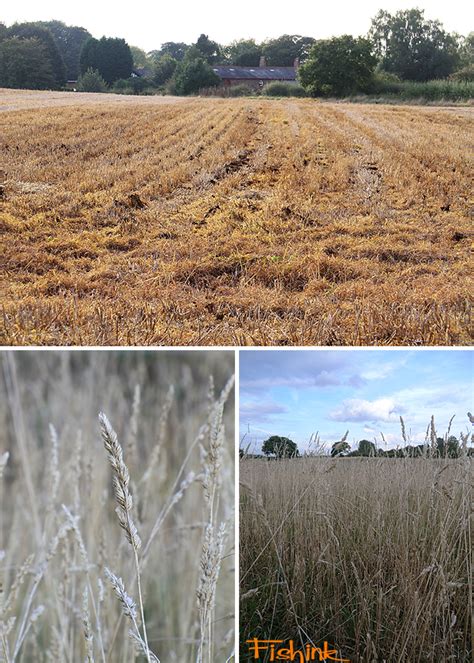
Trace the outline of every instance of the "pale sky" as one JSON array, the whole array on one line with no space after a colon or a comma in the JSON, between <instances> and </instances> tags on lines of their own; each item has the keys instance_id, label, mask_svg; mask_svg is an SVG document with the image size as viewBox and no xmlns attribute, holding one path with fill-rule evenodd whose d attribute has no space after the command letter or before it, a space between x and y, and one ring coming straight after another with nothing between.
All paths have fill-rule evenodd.
<instances>
[{"instance_id":1,"label":"pale sky","mask_svg":"<svg viewBox=\"0 0 474 663\"><path fill-rule=\"evenodd\" d=\"M17 0L13 2L3 2L0 11L0 20L8 25L16 22L57 19L71 25L79 25L86 28L95 36L123 37L132 45L139 46L147 51L159 48L160 44L167 41L195 42L201 32L221 43L228 43L235 39L252 37L259 41L285 34L299 34L320 39L343 34L363 35L368 32L371 18L382 8L392 12L416 6L424 10L427 18L441 20L447 30L466 34L474 29L474 4L464 0L362 0L344 0L329 3L315 0L301 0L294 2L242 0L230 3L211 0L166 2L162 1L134 3L108 0L82 0L78 2L66 2L62 0Z\"/></svg>"},{"instance_id":2,"label":"pale sky","mask_svg":"<svg viewBox=\"0 0 474 663\"><path fill-rule=\"evenodd\" d=\"M422 444L432 415L439 436L445 436L451 416L455 415L451 431L455 436L474 430L467 416L468 411L474 412L474 352L470 350L445 349L299 350L288 351L272 350L245 350L240 353L240 435L244 449L250 443L251 451L260 452L262 441L273 435L286 436L296 442L300 450L304 450L311 435L319 432L322 441L329 446L349 431L348 440L354 450L361 439L375 440L377 447L389 448L401 445L400 416L403 417L410 443Z\"/></svg>"}]
</instances>

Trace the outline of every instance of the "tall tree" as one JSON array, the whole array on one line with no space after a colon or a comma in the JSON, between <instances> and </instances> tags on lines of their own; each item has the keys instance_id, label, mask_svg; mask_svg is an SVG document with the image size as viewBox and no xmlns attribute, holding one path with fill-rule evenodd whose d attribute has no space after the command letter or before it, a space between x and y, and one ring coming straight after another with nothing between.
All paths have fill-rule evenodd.
<instances>
[{"instance_id":1,"label":"tall tree","mask_svg":"<svg viewBox=\"0 0 474 663\"><path fill-rule=\"evenodd\" d=\"M461 448L458 439L454 436L450 436L446 441L444 438L438 437L436 441L436 454L440 457L456 458L460 457L461 453Z\"/></svg>"},{"instance_id":2,"label":"tall tree","mask_svg":"<svg viewBox=\"0 0 474 663\"><path fill-rule=\"evenodd\" d=\"M423 81L446 77L454 71L460 60L458 39L456 35L448 34L439 21L427 20L424 15L424 11L416 9L398 11L393 15L386 11L382 10L373 18L369 35L382 67L387 72L393 73L406 80Z\"/></svg>"},{"instance_id":3,"label":"tall tree","mask_svg":"<svg viewBox=\"0 0 474 663\"><path fill-rule=\"evenodd\" d=\"M9 28L9 36L16 37L23 39L36 39L43 44L46 52L51 64L54 78L54 86L60 88L66 83L66 72L65 65L53 35L49 29L41 25L34 23L17 23Z\"/></svg>"},{"instance_id":4,"label":"tall tree","mask_svg":"<svg viewBox=\"0 0 474 663\"><path fill-rule=\"evenodd\" d=\"M171 79L176 69L178 62L173 58L169 55L164 55L155 62L154 69L154 73L153 77L154 81L157 85L164 85L167 81Z\"/></svg>"},{"instance_id":5,"label":"tall tree","mask_svg":"<svg viewBox=\"0 0 474 663\"><path fill-rule=\"evenodd\" d=\"M210 65L214 64L220 60L222 56L221 49L218 43L209 39L207 35L201 34L196 42L195 46L199 51L203 57Z\"/></svg>"},{"instance_id":6,"label":"tall tree","mask_svg":"<svg viewBox=\"0 0 474 663\"><path fill-rule=\"evenodd\" d=\"M345 456L350 452L351 448L348 442L346 442L345 437L339 441L334 443L331 448L331 457Z\"/></svg>"},{"instance_id":7,"label":"tall tree","mask_svg":"<svg viewBox=\"0 0 474 663\"><path fill-rule=\"evenodd\" d=\"M377 450L375 444L372 442L364 439L359 441L357 455L367 457L373 457L377 455Z\"/></svg>"},{"instance_id":8,"label":"tall tree","mask_svg":"<svg viewBox=\"0 0 474 663\"><path fill-rule=\"evenodd\" d=\"M80 72L79 67L79 62L82 45L92 36L85 28L77 26L69 26L60 21L54 20L53 21L39 22L38 24L49 29L52 33L65 65L67 80L77 80Z\"/></svg>"},{"instance_id":9,"label":"tall tree","mask_svg":"<svg viewBox=\"0 0 474 663\"><path fill-rule=\"evenodd\" d=\"M124 39L103 37L99 40L92 38L88 39L84 44L81 52L80 61L80 69L82 74L91 69L98 71L107 84L111 84L120 79L129 78L133 68L133 58L130 48Z\"/></svg>"},{"instance_id":10,"label":"tall tree","mask_svg":"<svg viewBox=\"0 0 474 663\"><path fill-rule=\"evenodd\" d=\"M461 66L474 66L474 32L470 32L467 36L462 38L461 42L460 51L460 62Z\"/></svg>"},{"instance_id":11,"label":"tall tree","mask_svg":"<svg viewBox=\"0 0 474 663\"><path fill-rule=\"evenodd\" d=\"M278 458L287 458L300 456L296 443L286 437L276 436L272 436L263 442L262 451L266 456L274 455Z\"/></svg>"},{"instance_id":12,"label":"tall tree","mask_svg":"<svg viewBox=\"0 0 474 663\"><path fill-rule=\"evenodd\" d=\"M220 80L206 60L202 58L194 58L186 56L185 60L181 62L177 65L173 79L175 87L176 93L180 95L185 95L197 93L202 89L217 86Z\"/></svg>"},{"instance_id":13,"label":"tall tree","mask_svg":"<svg viewBox=\"0 0 474 663\"><path fill-rule=\"evenodd\" d=\"M133 68L141 68L147 66L150 61L148 56L146 52L142 49L138 47L134 46L130 46L130 50L132 54L133 62Z\"/></svg>"},{"instance_id":14,"label":"tall tree","mask_svg":"<svg viewBox=\"0 0 474 663\"><path fill-rule=\"evenodd\" d=\"M372 52L372 45L368 40L361 38L355 38L349 35L345 35L328 40L317 41L312 47L309 58L300 68L299 74L302 85L314 96L342 96L367 91L371 83L376 63L376 59Z\"/></svg>"},{"instance_id":15,"label":"tall tree","mask_svg":"<svg viewBox=\"0 0 474 663\"><path fill-rule=\"evenodd\" d=\"M31 89L50 89L55 87L55 78L50 58L44 43L35 38L20 39L18 36L0 41L0 87Z\"/></svg>"},{"instance_id":16,"label":"tall tree","mask_svg":"<svg viewBox=\"0 0 474 663\"><path fill-rule=\"evenodd\" d=\"M294 62L297 57L302 63L307 59L311 48L316 41L310 37L305 37L298 35L283 35L281 37L267 41L261 46L268 65L279 66L293 66Z\"/></svg>"},{"instance_id":17,"label":"tall tree","mask_svg":"<svg viewBox=\"0 0 474 663\"><path fill-rule=\"evenodd\" d=\"M151 58L158 59L165 55L169 55L174 59L181 62L184 58L189 47L189 45L185 43L181 42L166 42L162 44L160 49L152 51L149 54Z\"/></svg>"},{"instance_id":18,"label":"tall tree","mask_svg":"<svg viewBox=\"0 0 474 663\"><path fill-rule=\"evenodd\" d=\"M224 48L224 53L227 60L232 64L240 66L257 67L259 64L262 53L262 47L256 43L253 39L243 39L234 41Z\"/></svg>"},{"instance_id":19,"label":"tall tree","mask_svg":"<svg viewBox=\"0 0 474 663\"><path fill-rule=\"evenodd\" d=\"M450 76L455 80L466 82L474 82L474 32L470 32L467 36L461 38L459 53L460 57L459 68Z\"/></svg>"}]
</instances>

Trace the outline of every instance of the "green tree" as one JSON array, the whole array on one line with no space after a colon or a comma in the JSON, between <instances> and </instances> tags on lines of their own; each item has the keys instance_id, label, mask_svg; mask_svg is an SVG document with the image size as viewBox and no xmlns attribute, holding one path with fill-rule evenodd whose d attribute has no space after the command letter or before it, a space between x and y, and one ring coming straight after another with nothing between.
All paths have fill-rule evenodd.
<instances>
[{"instance_id":1,"label":"green tree","mask_svg":"<svg viewBox=\"0 0 474 663\"><path fill-rule=\"evenodd\" d=\"M372 52L371 43L366 39L345 35L340 37L319 41L314 44L310 52L309 59L299 68L299 75L302 85L314 96L341 96L368 91L371 84L376 63L376 59Z\"/></svg>"},{"instance_id":2,"label":"green tree","mask_svg":"<svg viewBox=\"0 0 474 663\"><path fill-rule=\"evenodd\" d=\"M212 65L219 61L222 57L221 49L218 43L209 39L207 35L201 34L196 42L195 46L199 51L208 64Z\"/></svg>"},{"instance_id":3,"label":"green tree","mask_svg":"<svg viewBox=\"0 0 474 663\"><path fill-rule=\"evenodd\" d=\"M174 86L177 94L182 95L186 95L199 92L203 88L213 87L218 85L220 81L219 77L215 73L207 62L203 58L192 59L187 56L183 62L178 63L174 76Z\"/></svg>"},{"instance_id":4,"label":"green tree","mask_svg":"<svg viewBox=\"0 0 474 663\"><path fill-rule=\"evenodd\" d=\"M272 436L263 442L262 451L266 456L274 455L278 458L282 458L299 457L299 452L296 443L286 437L276 436Z\"/></svg>"},{"instance_id":5,"label":"green tree","mask_svg":"<svg viewBox=\"0 0 474 663\"><path fill-rule=\"evenodd\" d=\"M450 458L457 458L462 455L461 448L458 439L454 436L450 436L447 441L446 448L447 456Z\"/></svg>"},{"instance_id":6,"label":"green tree","mask_svg":"<svg viewBox=\"0 0 474 663\"><path fill-rule=\"evenodd\" d=\"M364 439L359 441L358 447L358 451L357 455L367 457L375 457L377 454L377 450L375 444L372 442Z\"/></svg>"},{"instance_id":7,"label":"green tree","mask_svg":"<svg viewBox=\"0 0 474 663\"><path fill-rule=\"evenodd\" d=\"M8 36L8 29L5 24L0 22L0 42L7 38Z\"/></svg>"},{"instance_id":8,"label":"green tree","mask_svg":"<svg viewBox=\"0 0 474 663\"><path fill-rule=\"evenodd\" d=\"M158 85L164 85L167 81L171 79L176 69L178 62L173 58L169 55L164 55L155 62L153 69L154 69L153 80Z\"/></svg>"},{"instance_id":9,"label":"green tree","mask_svg":"<svg viewBox=\"0 0 474 663\"><path fill-rule=\"evenodd\" d=\"M21 39L17 37L13 37L0 42L0 87L28 89L53 89L56 83L51 62L44 44L35 38Z\"/></svg>"},{"instance_id":10,"label":"green tree","mask_svg":"<svg viewBox=\"0 0 474 663\"><path fill-rule=\"evenodd\" d=\"M107 85L105 81L97 70L90 68L79 78L77 87L79 91L86 92L107 92Z\"/></svg>"},{"instance_id":11,"label":"green tree","mask_svg":"<svg viewBox=\"0 0 474 663\"><path fill-rule=\"evenodd\" d=\"M440 22L425 19L424 10L414 9L398 11L393 15L383 10L379 11L372 21L369 37L372 41L382 68L386 71L395 74L404 80L423 81L448 77L458 66L460 59L458 37L447 33Z\"/></svg>"},{"instance_id":12,"label":"green tree","mask_svg":"<svg viewBox=\"0 0 474 663\"><path fill-rule=\"evenodd\" d=\"M144 50L138 47L134 46L130 46L130 50L132 55L133 63L133 68L141 68L146 67L150 63L150 59L147 54Z\"/></svg>"},{"instance_id":13,"label":"green tree","mask_svg":"<svg viewBox=\"0 0 474 663\"><path fill-rule=\"evenodd\" d=\"M156 60L166 55L168 55L179 62L183 60L190 45L182 42L167 42L162 44L161 49L152 51L149 54L150 57Z\"/></svg>"},{"instance_id":14,"label":"green tree","mask_svg":"<svg viewBox=\"0 0 474 663\"><path fill-rule=\"evenodd\" d=\"M459 50L460 62L460 67L474 66L474 32L470 32L466 37L461 38L461 42Z\"/></svg>"},{"instance_id":15,"label":"green tree","mask_svg":"<svg viewBox=\"0 0 474 663\"><path fill-rule=\"evenodd\" d=\"M65 65L67 80L77 80L80 74L79 67L79 62L82 45L92 36L85 28L77 26L69 26L60 21L54 20L53 21L39 22L37 24L49 29L52 34Z\"/></svg>"},{"instance_id":16,"label":"green tree","mask_svg":"<svg viewBox=\"0 0 474 663\"><path fill-rule=\"evenodd\" d=\"M333 444L331 450L331 457L343 456L348 454L351 448L344 438L344 439Z\"/></svg>"},{"instance_id":17,"label":"green tree","mask_svg":"<svg viewBox=\"0 0 474 663\"><path fill-rule=\"evenodd\" d=\"M254 39L242 39L231 42L232 43L225 47L224 52L226 58L229 63L239 66L256 67L258 66L262 55L262 47L256 43Z\"/></svg>"},{"instance_id":18,"label":"green tree","mask_svg":"<svg viewBox=\"0 0 474 663\"><path fill-rule=\"evenodd\" d=\"M443 458L457 458L461 456L461 448L458 439L454 436L450 436L446 441L444 438L438 437L436 441L436 455Z\"/></svg>"},{"instance_id":19,"label":"green tree","mask_svg":"<svg viewBox=\"0 0 474 663\"><path fill-rule=\"evenodd\" d=\"M279 66L293 66L294 62L297 57L302 63L308 58L311 47L314 45L315 41L312 37L305 37L298 35L284 35L275 39L269 40L262 45L262 50L268 65Z\"/></svg>"},{"instance_id":20,"label":"green tree","mask_svg":"<svg viewBox=\"0 0 474 663\"><path fill-rule=\"evenodd\" d=\"M103 37L99 40L91 38L86 41L83 46L80 57L80 68L82 75L89 69L93 69L98 71L107 84L113 84L116 80L129 78L133 68L133 58L130 48L124 39Z\"/></svg>"},{"instance_id":21,"label":"green tree","mask_svg":"<svg viewBox=\"0 0 474 663\"><path fill-rule=\"evenodd\" d=\"M53 87L61 88L66 82L66 71L64 63L53 35L49 29L41 25L34 23L17 23L9 28L8 33L10 37L17 37L21 39L36 39L43 44L45 52L51 64L54 80Z\"/></svg>"},{"instance_id":22,"label":"green tree","mask_svg":"<svg viewBox=\"0 0 474 663\"><path fill-rule=\"evenodd\" d=\"M459 51L459 68L449 77L454 80L464 82L474 82L474 32L470 32L466 37L462 37L461 39Z\"/></svg>"}]
</instances>

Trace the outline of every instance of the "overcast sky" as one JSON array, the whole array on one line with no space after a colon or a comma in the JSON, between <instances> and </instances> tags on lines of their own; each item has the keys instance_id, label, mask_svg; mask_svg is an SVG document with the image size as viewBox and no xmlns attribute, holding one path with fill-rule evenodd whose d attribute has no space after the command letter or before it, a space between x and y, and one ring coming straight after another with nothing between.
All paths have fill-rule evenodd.
<instances>
[{"instance_id":1,"label":"overcast sky","mask_svg":"<svg viewBox=\"0 0 474 663\"><path fill-rule=\"evenodd\" d=\"M377 446L384 448L395 447L400 441L400 416L404 418L405 425L413 443L422 443L432 414L439 436L445 435L450 417L456 414L451 431L455 435L473 429L465 413L474 411L473 399L474 389L474 352L467 350L298 350L294 351L244 351L240 353L240 437L245 436L242 447L251 443L251 450L259 451L263 440L272 435L287 436L297 442L299 449L304 450L311 435L317 432L329 445L338 440L349 430L348 441L354 449L360 439L377 440ZM382 440L380 432L384 434L386 445Z\"/></svg>"},{"instance_id":2,"label":"overcast sky","mask_svg":"<svg viewBox=\"0 0 474 663\"><path fill-rule=\"evenodd\" d=\"M323 38L346 33L355 35L366 34L370 26L370 20L380 8L392 11L416 6L425 10L428 18L441 20L447 30L466 34L474 28L474 5L466 0L362 0L342 0L330 3L314 0L300 0L296 3L265 0L245 0L229 3L212 0L165 2L149 1L133 3L108 0L82 0L74 3L61 0L15 0L15 2L3 2L0 12L0 20L9 25L14 22L57 19L72 25L79 25L86 28L96 37L106 36L123 37L131 44L150 51L167 41L194 42L202 31L220 43L227 43L235 39L252 37L260 41L287 33Z\"/></svg>"}]
</instances>

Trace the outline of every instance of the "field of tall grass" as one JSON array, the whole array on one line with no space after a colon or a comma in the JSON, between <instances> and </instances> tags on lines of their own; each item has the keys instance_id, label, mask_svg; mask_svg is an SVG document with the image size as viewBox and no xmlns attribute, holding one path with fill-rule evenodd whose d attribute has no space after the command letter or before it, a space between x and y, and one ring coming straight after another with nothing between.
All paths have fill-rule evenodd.
<instances>
[{"instance_id":1,"label":"field of tall grass","mask_svg":"<svg viewBox=\"0 0 474 663\"><path fill-rule=\"evenodd\" d=\"M396 101L409 101L434 102L438 101L451 102L471 102L474 98L474 82L450 80L446 79L443 80L433 80L424 82L406 81L376 81L374 85L374 93L387 97L391 97Z\"/></svg>"},{"instance_id":2,"label":"field of tall grass","mask_svg":"<svg viewBox=\"0 0 474 663\"><path fill-rule=\"evenodd\" d=\"M234 660L234 466L233 353L220 352L188 353L103 351L85 351L1 352L0 359L0 662L5 663L93 663L168 662L219 663Z\"/></svg>"},{"instance_id":3,"label":"field of tall grass","mask_svg":"<svg viewBox=\"0 0 474 663\"><path fill-rule=\"evenodd\" d=\"M246 642L250 638L292 640L298 648L308 642L321 647L325 640L338 651L339 658L361 663L389 663L471 662L473 649L473 571L472 460L345 458L306 458L276 461L248 458L241 461L240 569L241 597L240 617L241 661L252 660Z\"/></svg>"},{"instance_id":4,"label":"field of tall grass","mask_svg":"<svg viewBox=\"0 0 474 663\"><path fill-rule=\"evenodd\" d=\"M0 299L0 344L19 345L460 345L472 342L472 158L467 149L471 139L474 108L438 108L319 102L311 99L232 99L188 98L176 103L157 98L97 95L76 96L72 93L10 93L12 110L0 113ZM8 93L1 93L0 102L8 107Z\"/></svg>"}]
</instances>

